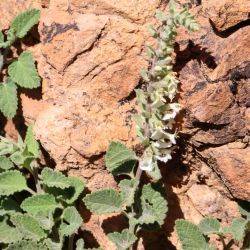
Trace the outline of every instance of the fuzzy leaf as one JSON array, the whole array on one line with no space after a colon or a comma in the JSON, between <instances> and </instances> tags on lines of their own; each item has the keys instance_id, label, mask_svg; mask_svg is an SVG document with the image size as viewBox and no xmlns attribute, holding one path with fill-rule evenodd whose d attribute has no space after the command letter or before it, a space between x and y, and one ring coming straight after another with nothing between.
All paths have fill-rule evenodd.
<instances>
[{"instance_id":1,"label":"fuzzy leaf","mask_svg":"<svg viewBox=\"0 0 250 250\"><path fill-rule=\"evenodd\" d=\"M54 187L46 187L45 189L46 193L52 194L54 196L59 200L63 200L62 201L67 203L68 204L73 204L78 198L83 191L85 186L84 182L79 178L75 177L67 177L67 178L70 183L70 187L68 188L62 189Z\"/></svg>"},{"instance_id":2,"label":"fuzzy leaf","mask_svg":"<svg viewBox=\"0 0 250 250\"><path fill-rule=\"evenodd\" d=\"M0 169L2 170L6 170L13 169L15 167L11 160L8 158L4 156L0 156Z\"/></svg>"},{"instance_id":3,"label":"fuzzy leaf","mask_svg":"<svg viewBox=\"0 0 250 250\"><path fill-rule=\"evenodd\" d=\"M18 229L23 235L25 239L37 240L38 241L46 237L46 235L44 231L40 226L38 221L33 217L27 214L16 214L11 216L11 220L12 222Z\"/></svg>"},{"instance_id":4,"label":"fuzzy leaf","mask_svg":"<svg viewBox=\"0 0 250 250\"><path fill-rule=\"evenodd\" d=\"M16 228L12 227L7 224L6 220L0 222L0 243L4 243L7 244L16 242L22 239L22 236Z\"/></svg>"},{"instance_id":5,"label":"fuzzy leaf","mask_svg":"<svg viewBox=\"0 0 250 250\"><path fill-rule=\"evenodd\" d=\"M62 238L65 236L69 236L73 234L78 230L81 225L83 221L81 217L75 207L71 206L73 207L67 207L63 212L62 218L64 222L60 225L59 234L60 234L60 238Z\"/></svg>"},{"instance_id":6,"label":"fuzzy leaf","mask_svg":"<svg viewBox=\"0 0 250 250\"><path fill-rule=\"evenodd\" d=\"M247 227L248 221L246 219L242 218L234 218L230 226L224 229L224 233L227 233L231 234L236 241L240 241L244 238Z\"/></svg>"},{"instance_id":7,"label":"fuzzy leaf","mask_svg":"<svg viewBox=\"0 0 250 250\"><path fill-rule=\"evenodd\" d=\"M30 9L20 14L15 17L11 24L11 29L12 27L15 31L15 35L19 38L23 38L34 25L37 24L40 16L40 10L36 9Z\"/></svg>"},{"instance_id":8,"label":"fuzzy leaf","mask_svg":"<svg viewBox=\"0 0 250 250\"><path fill-rule=\"evenodd\" d=\"M85 244L83 239L78 239L76 243L76 250L83 250L84 248L84 246Z\"/></svg>"},{"instance_id":9,"label":"fuzzy leaf","mask_svg":"<svg viewBox=\"0 0 250 250\"><path fill-rule=\"evenodd\" d=\"M11 77L18 85L22 87L31 89L36 88L40 86L40 80L41 80L36 69L34 61L31 52L25 51L18 58L18 60L9 65L8 70L8 72Z\"/></svg>"},{"instance_id":10,"label":"fuzzy leaf","mask_svg":"<svg viewBox=\"0 0 250 250\"><path fill-rule=\"evenodd\" d=\"M134 198L136 190L139 184L138 180L134 179L129 180L125 179L125 180L120 181L119 186L121 190L121 195L123 202L126 206L131 206L134 202Z\"/></svg>"},{"instance_id":11,"label":"fuzzy leaf","mask_svg":"<svg viewBox=\"0 0 250 250\"><path fill-rule=\"evenodd\" d=\"M154 27L153 25L150 25L146 28L148 28L148 31L151 36L155 38L158 36L158 32L157 31Z\"/></svg>"},{"instance_id":12,"label":"fuzzy leaf","mask_svg":"<svg viewBox=\"0 0 250 250\"><path fill-rule=\"evenodd\" d=\"M158 20L162 22L166 21L166 16L164 12L159 9L157 9L156 12L155 16Z\"/></svg>"},{"instance_id":13,"label":"fuzzy leaf","mask_svg":"<svg viewBox=\"0 0 250 250\"><path fill-rule=\"evenodd\" d=\"M42 229L46 230L51 231L52 227L54 226L54 222L53 213L51 212L39 212L32 216L39 222L39 226L40 225Z\"/></svg>"},{"instance_id":14,"label":"fuzzy leaf","mask_svg":"<svg viewBox=\"0 0 250 250\"><path fill-rule=\"evenodd\" d=\"M116 232L108 234L108 238L113 242L114 242L118 250L125 250L127 249L136 242L137 238L133 233L130 233L128 229L124 229L121 233Z\"/></svg>"},{"instance_id":15,"label":"fuzzy leaf","mask_svg":"<svg viewBox=\"0 0 250 250\"><path fill-rule=\"evenodd\" d=\"M136 155L133 151L129 149L124 145L118 142L111 142L108 148L105 158L106 167L112 174L117 175L124 173L130 173L133 169L135 162L137 159Z\"/></svg>"},{"instance_id":16,"label":"fuzzy leaf","mask_svg":"<svg viewBox=\"0 0 250 250\"><path fill-rule=\"evenodd\" d=\"M21 207L23 210L30 214L35 215L39 213L46 213L51 212L53 213L56 208L61 206L56 202L55 197L49 194L37 194L27 198L22 202Z\"/></svg>"},{"instance_id":17,"label":"fuzzy leaf","mask_svg":"<svg viewBox=\"0 0 250 250\"><path fill-rule=\"evenodd\" d=\"M26 133L25 139L25 143L27 146L28 151L36 158L38 158L40 154L39 144L36 140L33 134L33 127L31 126L29 126Z\"/></svg>"},{"instance_id":18,"label":"fuzzy leaf","mask_svg":"<svg viewBox=\"0 0 250 250\"><path fill-rule=\"evenodd\" d=\"M176 228L178 237L181 243L182 247L183 250L206 250L211 249L209 245L207 243L205 238L197 225L192 224L192 223L182 219L176 221Z\"/></svg>"},{"instance_id":19,"label":"fuzzy leaf","mask_svg":"<svg viewBox=\"0 0 250 250\"><path fill-rule=\"evenodd\" d=\"M15 170L8 170L10 171L6 171L0 174L0 196L6 196L14 194L15 192L19 192L27 189L26 180L25 178L19 171Z\"/></svg>"},{"instance_id":20,"label":"fuzzy leaf","mask_svg":"<svg viewBox=\"0 0 250 250\"><path fill-rule=\"evenodd\" d=\"M40 243L33 241L28 241L24 240L22 241L17 242L14 244L12 244L7 247L6 250L48 250L46 246L45 246L41 243Z\"/></svg>"},{"instance_id":21,"label":"fuzzy leaf","mask_svg":"<svg viewBox=\"0 0 250 250\"><path fill-rule=\"evenodd\" d=\"M206 235L212 234L216 234L220 233L220 223L217 219L213 218L205 218L198 224L200 225L198 225L202 233Z\"/></svg>"},{"instance_id":22,"label":"fuzzy leaf","mask_svg":"<svg viewBox=\"0 0 250 250\"><path fill-rule=\"evenodd\" d=\"M48 249L51 250L62 250L62 245L63 244L54 242L50 239L46 239L44 242Z\"/></svg>"},{"instance_id":23,"label":"fuzzy leaf","mask_svg":"<svg viewBox=\"0 0 250 250\"><path fill-rule=\"evenodd\" d=\"M42 170L41 175L42 179L42 183L49 187L55 187L63 189L65 188L69 188L70 186L70 182L67 177L62 174L61 172L57 171L53 171L53 170L46 167Z\"/></svg>"},{"instance_id":24,"label":"fuzzy leaf","mask_svg":"<svg viewBox=\"0 0 250 250\"><path fill-rule=\"evenodd\" d=\"M70 185L71 185L70 189L74 191L70 193L72 194L66 199L65 200L67 204L71 204L75 202L83 191L85 187L85 184L80 178L76 177L68 177L69 182L70 180Z\"/></svg>"},{"instance_id":25,"label":"fuzzy leaf","mask_svg":"<svg viewBox=\"0 0 250 250\"><path fill-rule=\"evenodd\" d=\"M1 111L7 118L12 119L16 114L18 104L17 93L17 87L14 82L9 79L6 83L1 83L0 86L0 109Z\"/></svg>"},{"instance_id":26,"label":"fuzzy leaf","mask_svg":"<svg viewBox=\"0 0 250 250\"><path fill-rule=\"evenodd\" d=\"M19 151L17 151L10 155L10 158L13 163L19 166L23 165L26 159L26 158L23 153L24 152L17 150Z\"/></svg>"},{"instance_id":27,"label":"fuzzy leaf","mask_svg":"<svg viewBox=\"0 0 250 250\"><path fill-rule=\"evenodd\" d=\"M166 214L168 210L167 203L167 201L162 197L161 193L157 191L149 184L143 186L141 198L141 203L142 213L140 218L138 219L140 224L152 224L156 223L160 226L163 225Z\"/></svg>"},{"instance_id":28,"label":"fuzzy leaf","mask_svg":"<svg viewBox=\"0 0 250 250\"><path fill-rule=\"evenodd\" d=\"M99 214L111 213L120 212L122 207L122 199L120 194L116 191L112 189L105 189L107 190L102 190L91 193L86 195L86 196L83 200L86 206L92 213Z\"/></svg>"}]
</instances>

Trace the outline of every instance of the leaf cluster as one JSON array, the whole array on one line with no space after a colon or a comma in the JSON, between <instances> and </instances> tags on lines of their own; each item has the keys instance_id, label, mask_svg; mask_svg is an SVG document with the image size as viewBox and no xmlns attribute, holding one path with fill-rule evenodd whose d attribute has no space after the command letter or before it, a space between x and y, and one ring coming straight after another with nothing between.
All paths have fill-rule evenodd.
<instances>
[{"instance_id":1,"label":"leaf cluster","mask_svg":"<svg viewBox=\"0 0 250 250\"><path fill-rule=\"evenodd\" d=\"M19 137L17 144L1 136L0 141L0 238L0 248L9 250L30 249L44 249L49 250L53 249L60 250L67 244L72 244L69 238L74 236L77 232L83 221L80 215L75 207L75 203L84 189L85 185L78 177L67 177L61 173L46 167L42 169L41 173L38 176L39 165L37 161L40 155L39 143L35 140L32 131L32 127L29 127L24 141Z\"/></svg>"},{"instance_id":2,"label":"leaf cluster","mask_svg":"<svg viewBox=\"0 0 250 250\"><path fill-rule=\"evenodd\" d=\"M217 235L223 246L223 250L230 249L234 245L240 248L237 249L249 249L250 247L249 237L250 231L250 222L249 203L248 206L248 211L240 207L240 211L242 212L242 217L236 218L233 219L230 225L226 227L222 227L219 221L215 218L211 218L209 217L202 219L198 225L196 225L186 220L181 219L176 221L176 230L183 250L191 250L195 249L200 250L204 249L213 250L217 248L209 244L209 237L212 235ZM226 241L229 237L228 243ZM241 247L238 246L241 245Z\"/></svg>"},{"instance_id":3,"label":"leaf cluster","mask_svg":"<svg viewBox=\"0 0 250 250\"><path fill-rule=\"evenodd\" d=\"M137 235L140 229L147 229L151 226L158 227L162 226L168 209L166 200L153 184L146 184L141 187L138 179L135 178L134 173L134 168L138 160L134 152L126 147L126 146L118 142L111 142L107 151L105 159L107 169L115 176L122 175L126 175L129 179L124 179L119 182L119 190L111 189L105 189L87 194L83 200L86 206L91 212L96 214L119 213L123 214L128 219L129 227L121 232L116 232L108 234L109 239L115 244L118 250L125 250L130 248L137 240Z\"/></svg>"},{"instance_id":4,"label":"leaf cluster","mask_svg":"<svg viewBox=\"0 0 250 250\"><path fill-rule=\"evenodd\" d=\"M6 117L10 119L14 117L16 114L18 106L17 88L19 87L31 89L39 87L41 80L35 66L35 62L31 53L27 51L22 52L17 58L11 59L8 56L11 46L19 39L24 38L32 27L37 24L40 16L40 10L34 9L30 9L16 16L11 23L10 28L4 33L0 31L0 64L1 78L3 81L0 85L0 110L4 115ZM7 67L6 74L3 67Z\"/></svg>"}]
</instances>

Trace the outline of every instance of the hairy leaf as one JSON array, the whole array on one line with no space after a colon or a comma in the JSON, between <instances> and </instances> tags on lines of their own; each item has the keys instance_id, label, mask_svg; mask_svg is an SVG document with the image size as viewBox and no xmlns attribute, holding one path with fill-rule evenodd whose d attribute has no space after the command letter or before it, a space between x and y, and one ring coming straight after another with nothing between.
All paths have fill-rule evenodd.
<instances>
[{"instance_id":1,"label":"hairy leaf","mask_svg":"<svg viewBox=\"0 0 250 250\"><path fill-rule=\"evenodd\" d=\"M206 235L212 234L216 234L220 233L220 223L217 219L213 218L205 218L198 224L200 225L198 225L202 233Z\"/></svg>"},{"instance_id":2,"label":"hairy leaf","mask_svg":"<svg viewBox=\"0 0 250 250\"><path fill-rule=\"evenodd\" d=\"M94 192L90 194L87 194L85 198L83 200L87 208L92 212L98 214L112 213L116 212L120 212L122 207L122 199L120 193L112 189L104 189L106 190L102 190Z\"/></svg>"},{"instance_id":3,"label":"hairy leaf","mask_svg":"<svg viewBox=\"0 0 250 250\"><path fill-rule=\"evenodd\" d=\"M49 194L37 194L27 198L22 202L21 207L22 209L30 214L35 215L39 213L46 213L51 212L53 213L56 208L59 207L60 204L58 204L53 196Z\"/></svg>"},{"instance_id":4,"label":"hairy leaf","mask_svg":"<svg viewBox=\"0 0 250 250\"><path fill-rule=\"evenodd\" d=\"M44 242L48 249L51 250L62 250L62 244L60 243L54 242L50 239L46 239Z\"/></svg>"},{"instance_id":5,"label":"hairy leaf","mask_svg":"<svg viewBox=\"0 0 250 250\"><path fill-rule=\"evenodd\" d=\"M15 192L19 192L27 189L26 180L25 178L19 171L15 170L8 170L10 171L6 171L0 174L0 196L6 196L14 194Z\"/></svg>"},{"instance_id":6,"label":"hairy leaf","mask_svg":"<svg viewBox=\"0 0 250 250\"><path fill-rule=\"evenodd\" d=\"M108 148L105 158L106 167L112 174L117 175L124 173L130 173L133 169L135 162L137 159L136 155L133 151L129 149L124 145L118 142L111 142Z\"/></svg>"},{"instance_id":7,"label":"hairy leaf","mask_svg":"<svg viewBox=\"0 0 250 250\"><path fill-rule=\"evenodd\" d=\"M37 24L40 16L40 10L36 9L30 9L20 14L15 17L11 24L11 28L15 30L15 35L19 38L23 38L34 25Z\"/></svg>"},{"instance_id":8,"label":"hairy leaf","mask_svg":"<svg viewBox=\"0 0 250 250\"><path fill-rule=\"evenodd\" d=\"M39 226L40 225L42 229L46 230L51 231L52 227L54 226L54 222L53 213L51 212L39 212L32 216L39 222Z\"/></svg>"},{"instance_id":9,"label":"hairy leaf","mask_svg":"<svg viewBox=\"0 0 250 250\"><path fill-rule=\"evenodd\" d=\"M40 80L41 80L36 69L34 61L31 52L25 51L19 56L17 61L13 62L8 68L8 72L11 77L18 85L22 87L31 89L36 88L40 86Z\"/></svg>"},{"instance_id":10,"label":"hairy leaf","mask_svg":"<svg viewBox=\"0 0 250 250\"><path fill-rule=\"evenodd\" d=\"M192 223L182 219L176 221L176 229L178 237L181 243L182 247L183 250L206 250L211 249L202 233L199 228L199 227L193 224Z\"/></svg>"},{"instance_id":11,"label":"hairy leaf","mask_svg":"<svg viewBox=\"0 0 250 250\"><path fill-rule=\"evenodd\" d=\"M37 241L28 241L25 240L17 242L14 244L12 244L7 247L6 250L48 250L46 246L41 243L35 242Z\"/></svg>"},{"instance_id":12,"label":"hairy leaf","mask_svg":"<svg viewBox=\"0 0 250 250\"><path fill-rule=\"evenodd\" d=\"M23 235L24 238L26 239L37 240L37 241L42 239L46 237L46 235L44 231L39 224L39 223L35 218L30 215L26 214L16 214L11 216L11 220L12 222L18 229Z\"/></svg>"},{"instance_id":13,"label":"hairy leaf","mask_svg":"<svg viewBox=\"0 0 250 250\"><path fill-rule=\"evenodd\" d=\"M78 230L81 225L83 221L81 217L75 207L71 206L72 207L67 207L63 212L62 219L63 217L63 221L61 225L59 231L61 239L62 238L65 236L69 236L73 234Z\"/></svg>"},{"instance_id":14,"label":"hairy leaf","mask_svg":"<svg viewBox=\"0 0 250 250\"><path fill-rule=\"evenodd\" d=\"M53 171L53 170L46 167L46 168L43 169L41 173L42 181L42 183L49 187L55 187L64 189L65 188L69 188L71 183L70 182L67 177L62 174L61 172L57 171Z\"/></svg>"},{"instance_id":15,"label":"hairy leaf","mask_svg":"<svg viewBox=\"0 0 250 250\"><path fill-rule=\"evenodd\" d=\"M25 143L27 146L28 151L36 158L38 158L40 154L40 151L39 144L34 137L33 132L33 127L31 126L29 126L27 130L25 139Z\"/></svg>"},{"instance_id":16,"label":"hairy leaf","mask_svg":"<svg viewBox=\"0 0 250 250\"><path fill-rule=\"evenodd\" d=\"M6 220L4 220L0 222L0 243L4 243L7 244L16 242L21 240L22 239L22 235L21 234L16 228L12 227L11 226L7 224Z\"/></svg>"},{"instance_id":17,"label":"hairy leaf","mask_svg":"<svg viewBox=\"0 0 250 250\"><path fill-rule=\"evenodd\" d=\"M11 160L8 158L4 156L0 156L0 169L2 170L6 170L13 169L15 167Z\"/></svg>"},{"instance_id":18,"label":"hairy leaf","mask_svg":"<svg viewBox=\"0 0 250 250\"><path fill-rule=\"evenodd\" d=\"M148 184L143 186L141 198L141 205L142 213L140 218L138 219L140 224L150 224L157 223L160 227L164 222L164 220L166 216L167 210L168 212L167 202L161 194L161 193L157 191L153 188L151 184Z\"/></svg>"},{"instance_id":19,"label":"hairy leaf","mask_svg":"<svg viewBox=\"0 0 250 250\"><path fill-rule=\"evenodd\" d=\"M17 93L17 87L14 82L9 79L7 82L3 83L0 84L0 109L1 111L7 118L12 119L16 114L18 104Z\"/></svg>"},{"instance_id":20,"label":"hairy leaf","mask_svg":"<svg viewBox=\"0 0 250 250\"><path fill-rule=\"evenodd\" d=\"M131 246L136 242L137 238L133 233L130 233L128 229L124 229L121 233L116 232L108 234L108 238L113 242L114 242L118 250L125 250L129 248Z\"/></svg>"},{"instance_id":21,"label":"hairy leaf","mask_svg":"<svg viewBox=\"0 0 250 250\"><path fill-rule=\"evenodd\" d=\"M136 190L139 184L139 181L135 179L128 180L126 179L124 180L122 180L119 184L119 186L121 190L121 196L124 204L126 204L126 206L131 206L134 202L134 198Z\"/></svg>"},{"instance_id":22,"label":"hairy leaf","mask_svg":"<svg viewBox=\"0 0 250 250\"><path fill-rule=\"evenodd\" d=\"M224 233L227 233L232 234L233 238L238 241L240 241L244 238L247 227L248 221L246 219L242 218L234 218L230 226L224 229Z\"/></svg>"}]
</instances>

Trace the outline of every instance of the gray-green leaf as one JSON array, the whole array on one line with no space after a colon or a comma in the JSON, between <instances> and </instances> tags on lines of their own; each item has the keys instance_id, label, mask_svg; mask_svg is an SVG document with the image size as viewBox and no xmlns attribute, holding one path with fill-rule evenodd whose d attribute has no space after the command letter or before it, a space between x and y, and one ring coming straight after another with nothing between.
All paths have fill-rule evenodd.
<instances>
[{"instance_id":1,"label":"gray-green leaf","mask_svg":"<svg viewBox=\"0 0 250 250\"><path fill-rule=\"evenodd\" d=\"M135 153L124 145L118 142L111 142L108 148L105 158L106 167L112 174L117 175L124 173L130 173L133 169L135 162L137 159L137 157Z\"/></svg>"},{"instance_id":2,"label":"gray-green leaf","mask_svg":"<svg viewBox=\"0 0 250 250\"><path fill-rule=\"evenodd\" d=\"M24 241L20 241L10 245L5 249L8 250L48 250L46 246L45 246L41 243L35 242L37 241L30 241L22 240Z\"/></svg>"},{"instance_id":3,"label":"gray-green leaf","mask_svg":"<svg viewBox=\"0 0 250 250\"><path fill-rule=\"evenodd\" d=\"M111 213L120 212L122 208L122 199L120 193L112 189L105 189L107 190L102 190L94 192L90 194L87 194L85 198L83 200L87 208L92 212L96 214L100 214Z\"/></svg>"},{"instance_id":4,"label":"gray-green leaf","mask_svg":"<svg viewBox=\"0 0 250 250\"><path fill-rule=\"evenodd\" d=\"M65 236L69 236L73 234L78 230L81 225L83 221L81 217L75 207L71 206L73 207L67 207L63 212L62 218L63 220L62 225L61 223L59 231L60 237L61 238L63 238Z\"/></svg>"},{"instance_id":5,"label":"gray-green leaf","mask_svg":"<svg viewBox=\"0 0 250 250\"><path fill-rule=\"evenodd\" d=\"M195 225L188 221L181 219L176 221L176 228L178 237L181 243L182 247L183 250L206 250L211 249L202 233L197 225Z\"/></svg>"},{"instance_id":6,"label":"gray-green leaf","mask_svg":"<svg viewBox=\"0 0 250 250\"><path fill-rule=\"evenodd\" d=\"M138 220L140 224L151 224L156 223L160 226L163 225L166 214L168 210L167 203L167 202L161 194L161 193L157 191L153 188L151 184L148 184L143 186L141 198L141 205L142 213Z\"/></svg>"},{"instance_id":7,"label":"gray-green leaf","mask_svg":"<svg viewBox=\"0 0 250 250\"><path fill-rule=\"evenodd\" d=\"M37 240L38 241L46 237L46 233L44 231L41 227L38 221L33 217L27 214L16 214L11 216L11 220L12 222L18 229L22 234L25 239Z\"/></svg>"},{"instance_id":8,"label":"gray-green leaf","mask_svg":"<svg viewBox=\"0 0 250 250\"><path fill-rule=\"evenodd\" d=\"M31 126L29 126L26 133L25 139L25 143L27 146L28 151L36 158L38 158L40 154L40 151L39 144L36 140L33 134L33 127Z\"/></svg>"},{"instance_id":9,"label":"gray-green leaf","mask_svg":"<svg viewBox=\"0 0 250 250\"><path fill-rule=\"evenodd\" d=\"M16 114L18 104L17 95L17 87L13 81L9 80L8 79L6 83L1 83L0 86L0 109L1 111L7 118L12 119Z\"/></svg>"},{"instance_id":10,"label":"gray-green leaf","mask_svg":"<svg viewBox=\"0 0 250 250\"><path fill-rule=\"evenodd\" d=\"M0 169L2 170L6 170L13 169L15 167L11 160L9 158L4 156L0 156Z\"/></svg>"},{"instance_id":11,"label":"gray-green leaf","mask_svg":"<svg viewBox=\"0 0 250 250\"><path fill-rule=\"evenodd\" d=\"M125 250L129 248L131 246L136 242L137 238L133 233L130 233L128 229L124 229L121 233L116 232L108 234L108 238L113 242L114 242L118 250Z\"/></svg>"},{"instance_id":12,"label":"gray-green leaf","mask_svg":"<svg viewBox=\"0 0 250 250\"><path fill-rule=\"evenodd\" d=\"M18 58L18 60L9 65L8 70L8 72L11 77L18 85L22 87L31 89L36 88L40 86L40 82L41 80L37 71L35 65L31 52L25 51Z\"/></svg>"},{"instance_id":13,"label":"gray-green leaf","mask_svg":"<svg viewBox=\"0 0 250 250\"><path fill-rule=\"evenodd\" d=\"M7 244L16 242L21 240L22 238L22 236L16 228L12 227L11 226L7 224L6 220L4 220L0 222L0 242L3 243Z\"/></svg>"},{"instance_id":14,"label":"gray-green leaf","mask_svg":"<svg viewBox=\"0 0 250 250\"><path fill-rule=\"evenodd\" d=\"M212 234L216 234L220 233L220 223L217 219L213 218L205 218L198 224L200 225L198 225L202 233L206 235Z\"/></svg>"},{"instance_id":15,"label":"gray-green leaf","mask_svg":"<svg viewBox=\"0 0 250 250\"><path fill-rule=\"evenodd\" d=\"M64 189L65 188L69 188L71 183L70 182L67 177L62 174L61 172L57 171L53 171L53 170L46 167L42 170L41 175L42 179L42 183L49 187L55 187Z\"/></svg>"},{"instance_id":16,"label":"gray-green leaf","mask_svg":"<svg viewBox=\"0 0 250 250\"><path fill-rule=\"evenodd\" d=\"M40 10L36 9L30 9L20 14L15 17L11 24L11 29L12 27L15 31L15 35L19 38L23 38L34 25L37 24L40 16Z\"/></svg>"},{"instance_id":17,"label":"gray-green leaf","mask_svg":"<svg viewBox=\"0 0 250 250\"><path fill-rule=\"evenodd\" d=\"M58 204L53 196L49 194L37 194L27 198L22 202L21 207L22 209L30 214L35 215L39 213L46 213L51 212L53 213L56 208L61 206Z\"/></svg>"},{"instance_id":18,"label":"gray-green leaf","mask_svg":"<svg viewBox=\"0 0 250 250\"><path fill-rule=\"evenodd\" d=\"M230 226L224 229L224 233L227 233L232 234L233 238L238 241L240 241L244 238L247 227L248 221L246 219L242 218L234 218Z\"/></svg>"},{"instance_id":19,"label":"gray-green leaf","mask_svg":"<svg viewBox=\"0 0 250 250\"><path fill-rule=\"evenodd\" d=\"M27 190L26 180L24 176L19 171L15 170L8 170L10 171L6 171L0 174L0 196L6 196L14 194L15 192L19 192L25 190Z\"/></svg>"},{"instance_id":20,"label":"gray-green leaf","mask_svg":"<svg viewBox=\"0 0 250 250\"><path fill-rule=\"evenodd\" d=\"M134 202L134 198L136 190L139 184L139 181L135 179L128 180L126 179L121 181L120 180L119 186L121 191L121 195L123 202L126 206L131 206Z\"/></svg>"}]
</instances>

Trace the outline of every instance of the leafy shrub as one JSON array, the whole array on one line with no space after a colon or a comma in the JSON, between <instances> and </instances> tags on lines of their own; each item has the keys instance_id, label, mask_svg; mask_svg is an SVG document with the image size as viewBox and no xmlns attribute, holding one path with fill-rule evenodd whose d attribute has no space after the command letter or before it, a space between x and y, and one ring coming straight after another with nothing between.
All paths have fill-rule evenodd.
<instances>
[{"instance_id":1,"label":"leafy shrub","mask_svg":"<svg viewBox=\"0 0 250 250\"><path fill-rule=\"evenodd\" d=\"M24 38L32 27L37 24L40 16L40 11L36 9L30 9L16 16L12 22L9 29L4 33L0 31L0 70L2 75L3 81L0 85L0 111L9 119L13 118L16 114L18 106L17 90L18 86L24 88L32 89L40 86L40 82L41 80L36 69L34 60L32 56L31 52L25 51L21 53L18 57L13 60L8 58L11 46L19 39ZM7 72L5 72L3 68L7 66Z\"/></svg>"},{"instance_id":2,"label":"leafy shrub","mask_svg":"<svg viewBox=\"0 0 250 250\"><path fill-rule=\"evenodd\" d=\"M224 250L230 249L234 245L242 245L241 249L250 249L250 239L249 241L250 233L250 212L240 207L241 214L242 212L242 217L233 219L230 226L226 227L222 227L219 221L215 218L205 218L197 225L194 224L186 220L181 219L176 221L176 227L177 233L181 243L183 250L191 250L195 249L199 250L208 249L217 249L208 243L210 235L217 235L222 243ZM226 244L226 238L231 237L231 239Z\"/></svg>"},{"instance_id":3,"label":"leafy shrub","mask_svg":"<svg viewBox=\"0 0 250 250\"><path fill-rule=\"evenodd\" d=\"M32 127L29 127L24 141L19 137L18 142L15 143L3 137L0 137L0 245L1 249L15 250L24 249L40 249L62 249L64 245L68 245L70 250L72 248L74 234L77 232L82 223L82 219L74 205L77 200L84 189L84 184L78 177L66 177L61 173L46 167L42 169L41 174L38 176L39 165L37 161L40 155L39 145L32 135Z\"/></svg>"}]
</instances>

